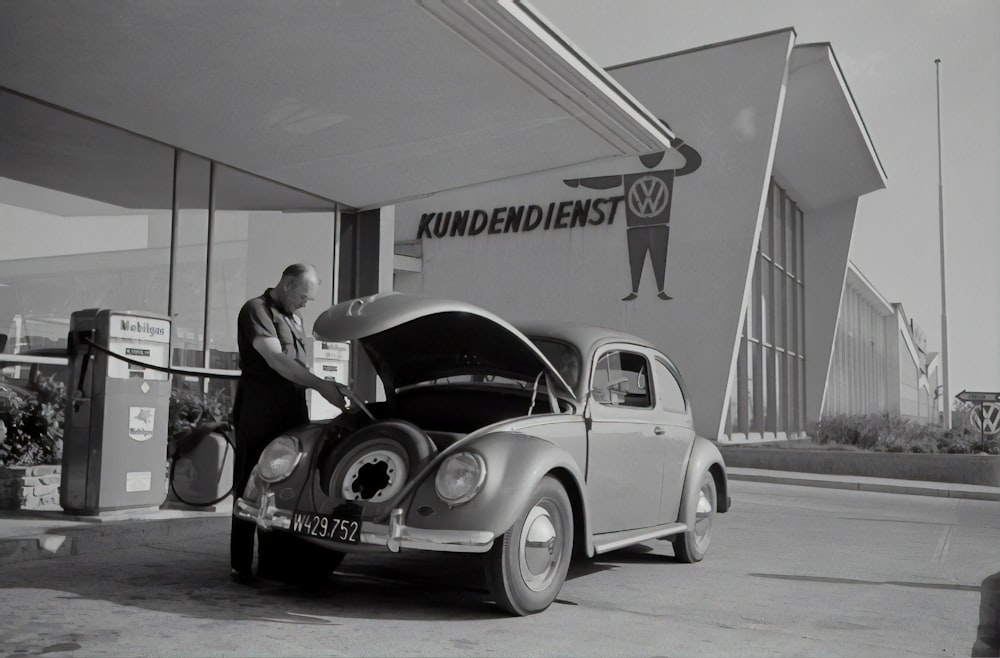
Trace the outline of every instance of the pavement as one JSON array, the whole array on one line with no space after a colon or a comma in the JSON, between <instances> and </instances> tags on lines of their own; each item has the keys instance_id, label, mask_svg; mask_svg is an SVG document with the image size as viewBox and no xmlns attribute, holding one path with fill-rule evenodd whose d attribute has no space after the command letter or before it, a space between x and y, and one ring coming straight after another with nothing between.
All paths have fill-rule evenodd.
<instances>
[{"instance_id":1,"label":"pavement","mask_svg":"<svg viewBox=\"0 0 1000 658\"><path fill-rule=\"evenodd\" d=\"M91 516L70 515L60 511L0 511L0 570L8 564L31 560L89 553L196 538L229 531L233 500L229 498L211 507L193 508L187 506L169 507L171 503L156 507L111 511Z\"/></svg>"},{"instance_id":2,"label":"pavement","mask_svg":"<svg viewBox=\"0 0 1000 658\"><path fill-rule=\"evenodd\" d=\"M92 516L73 516L60 511L0 511L0 568L19 562L95 552L175 541L228 532L232 507L231 498L209 508L171 507L157 507L107 512ZM840 489L979 500L1000 501L1000 487L838 475L826 475L745 468L728 468L729 478L734 481L749 481ZM738 497L733 506L738 509Z\"/></svg>"}]
</instances>

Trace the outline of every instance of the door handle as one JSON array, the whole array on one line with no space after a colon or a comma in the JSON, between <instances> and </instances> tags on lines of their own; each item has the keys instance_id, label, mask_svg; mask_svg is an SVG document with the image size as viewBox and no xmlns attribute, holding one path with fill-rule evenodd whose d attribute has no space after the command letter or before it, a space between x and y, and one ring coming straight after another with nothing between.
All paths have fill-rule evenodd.
<instances>
[{"instance_id":1,"label":"door handle","mask_svg":"<svg viewBox=\"0 0 1000 658\"><path fill-rule=\"evenodd\" d=\"M654 428L654 434L658 435L663 435L665 434L665 430L661 427L658 426Z\"/></svg>"}]
</instances>

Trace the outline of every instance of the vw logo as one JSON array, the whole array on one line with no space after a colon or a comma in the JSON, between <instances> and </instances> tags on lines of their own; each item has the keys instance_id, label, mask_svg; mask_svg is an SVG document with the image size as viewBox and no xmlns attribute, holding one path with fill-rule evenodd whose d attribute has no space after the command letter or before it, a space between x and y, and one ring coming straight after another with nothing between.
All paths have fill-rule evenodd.
<instances>
[{"instance_id":1,"label":"vw logo","mask_svg":"<svg viewBox=\"0 0 1000 658\"><path fill-rule=\"evenodd\" d=\"M636 180L628 191L628 207L635 215L641 218L649 218L657 216L664 211L669 200L669 190L665 182L656 176L646 175Z\"/></svg>"},{"instance_id":2,"label":"vw logo","mask_svg":"<svg viewBox=\"0 0 1000 658\"><path fill-rule=\"evenodd\" d=\"M970 419L975 428L985 434L991 435L1000 433L1000 404L992 403L986 403L973 408L970 413Z\"/></svg>"}]
</instances>

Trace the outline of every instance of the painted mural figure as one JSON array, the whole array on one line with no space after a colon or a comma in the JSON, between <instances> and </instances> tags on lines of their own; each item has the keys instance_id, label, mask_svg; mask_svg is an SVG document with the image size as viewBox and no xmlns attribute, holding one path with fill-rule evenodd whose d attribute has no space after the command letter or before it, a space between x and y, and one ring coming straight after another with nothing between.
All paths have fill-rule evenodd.
<instances>
[{"instance_id":1,"label":"painted mural figure","mask_svg":"<svg viewBox=\"0 0 1000 658\"><path fill-rule=\"evenodd\" d=\"M671 144L685 159L684 165L679 168L620 175L564 180L571 187L581 186L591 189L608 189L624 184L627 232L627 245L631 274L631 292L624 297L623 302L637 298L644 263L648 253L656 281L659 298L665 300L673 299L665 292L665 279L674 178L694 172L701 166L701 155L693 148L677 137L671 139ZM663 151L639 157L641 162L647 169L652 169L659 165L664 155Z\"/></svg>"}]
</instances>

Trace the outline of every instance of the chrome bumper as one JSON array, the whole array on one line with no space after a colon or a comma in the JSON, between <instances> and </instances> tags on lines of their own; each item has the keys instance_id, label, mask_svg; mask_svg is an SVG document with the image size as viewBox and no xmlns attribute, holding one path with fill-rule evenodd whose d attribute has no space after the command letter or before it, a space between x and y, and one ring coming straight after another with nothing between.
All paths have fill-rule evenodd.
<instances>
[{"instance_id":1,"label":"chrome bumper","mask_svg":"<svg viewBox=\"0 0 1000 658\"><path fill-rule=\"evenodd\" d=\"M401 548L445 552L485 553L491 549L495 537L494 533L488 531L434 530L409 527L403 523L404 513L402 508L396 508L391 511L388 525L362 521L359 544L383 546L392 552L398 552ZM232 514L239 519L256 523L258 527L267 530L291 530L292 514L277 507L274 502L274 493L265 493L259 505L241 498L236 499ZM336 542L330 542L331 547L343 547L347 545Z\"/></svg>"}]
</instances>

